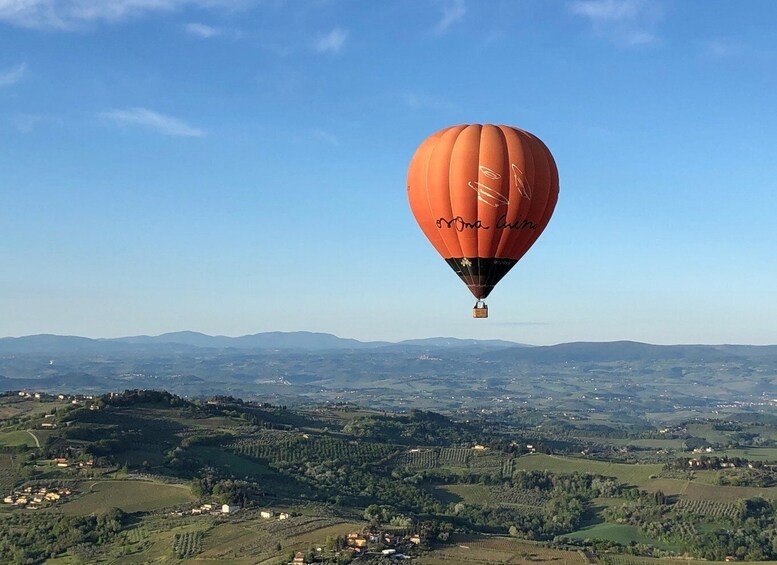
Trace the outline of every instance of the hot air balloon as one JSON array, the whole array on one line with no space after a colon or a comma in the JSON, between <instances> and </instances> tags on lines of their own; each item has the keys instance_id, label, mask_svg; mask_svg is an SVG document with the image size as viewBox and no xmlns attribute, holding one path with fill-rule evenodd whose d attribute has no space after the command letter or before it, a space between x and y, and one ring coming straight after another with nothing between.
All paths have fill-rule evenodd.
<instances>
[{"instance_id":1,"label":"hot air balloon","mask_svg":"<svg viewBox=\"0 0 777 565\"><path fill-rule=\"evenodd\" d=\"M510 126L473 124L452 126L437 132L421 143L411 161L408 172L408 196L411 210L422 231L437 251L464 282L477 299L472 316L482 318L489 316L485 300L495 286L524 255L543 232L554 210L559 192L558 173L553 157L543 142L530 133Z\"/></svg>"}]
</instances>

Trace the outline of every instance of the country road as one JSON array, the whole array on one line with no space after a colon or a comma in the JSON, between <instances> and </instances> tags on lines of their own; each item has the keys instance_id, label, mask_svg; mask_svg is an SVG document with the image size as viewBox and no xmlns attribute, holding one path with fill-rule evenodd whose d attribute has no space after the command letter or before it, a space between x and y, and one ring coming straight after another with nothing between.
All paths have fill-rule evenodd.
<instances>
[{"instance_id":1,"label":"country road","mask_svg":"<svg viewBox=\"0 0 777 565\"><path fill-rule=\"evenodd\" d=\"M39 440L35 434L30 430L26 430L33 438L35 442L36 446L36 447L40 448L41 446Z\"/></svg>"}]
</instances>

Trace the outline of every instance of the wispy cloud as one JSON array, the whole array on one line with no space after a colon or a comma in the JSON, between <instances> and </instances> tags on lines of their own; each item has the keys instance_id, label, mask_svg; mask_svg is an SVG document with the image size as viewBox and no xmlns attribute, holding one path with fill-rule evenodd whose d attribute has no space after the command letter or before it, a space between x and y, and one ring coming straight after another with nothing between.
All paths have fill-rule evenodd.
<instances>
[{"instance_id":1,"label":"wispy cloud","mask_svg":"<svg viewBox=\"0 0 777 565\"><path fill-rule=\"evenodd\" d=\"M463 18L467 11L466 5L464 0L445 0L443 4L443 12L441 17L435 26L434 29L435 34L443 34L453 25L463 19Z\"/></svg>"},{"instance_id":2,"label":"wispy cloud","mask_svg":"<svg viewBox=\"0 0 777 565\"><path fill-rule=\"evenodd\" d=\"M150 12L171 12L185 7L214 8L219 7L232 9L244 3L243 0L0 0L0 20L20 27L39 28L73 29L82 24L103 21L114 22L143 15Z\"/></svg>"},{"instance_id":3,"label":"wispy cloud","mask_svg":"<svg viewBox=\"0 0 777 565\"><path fill-rule=\"evenodd\" d=\"M317 128L315 129L297 130L288 132L288 135L287 139L296 144L310 145L312 143L329 145L334 147L340 145L340 140L336 135L324 129Z\"/></svg>"},{"instance_id":4,"label":"wispy cloud","mask_svg":"<svg viewBox=\"0 0 777 565\"><path fill-rule=\"evenodd\" d=\"M636 18L639 14L640 9L644 2L643 0L580 0L572 3L570 7L573 13L585 16L594 21L601 22L630 20Z\"/></svg>"},{"instance_id":5,"label":"wispy cloud","mask_svg":"<svg viewBox=\"0 0 777 565\"><path fill-rule=\"evenodd\" d=\"M21 133L28 134L32 132L38 124L45 120L41 116L28 114L20 114L13 117L12 120L13 126Z\"/></svg>"},{"instance_id":6,"label":"wispy cloud","mask_svg":"<svg viewBox=\"0 0 777 565\"><path fill-rule=\"evenodd\" d=\"M338 54L343 48L348 36L348 32L338 27L326 34L319 37L315 44L316 51L324 53L331 53Z\"/></svg>"},{"instance_id":7,"label":"wispy cloud","mask_svg":"<svg viewBox=\"0 0 777 565\"><path fill-rule=\"evenodd\" d=\"M5 87L13 85L21 81L26 74L27 70L27 66L26 63L22 63L6 71L0 71L0 87Z\"/></svg>"},{"instance_id":8,"label":"wispy cloud","mask_svg":"<svg viewBox=\"0 0 777 565\"><path fill-rule=\"evenodd\" d=\"M407 106L415 110L429 109L436 110L450 110L455 109L455 105L445 99L430 95L424 92L412 91L407 91L402 94L403 100Z\"/></svg>"},{"instance_id":9,"label":"wispy cloud","mask_svg":"<svg viewBox=\"0 0 777 565\"><path fill-rule=\"evenodd\" d=\"M189 34L199 38L206 39L212 38L221 35L222 31L218 28L200 23L187 23L184 27L185 31Z\"/></svg>"},{"instance_id":10,"label":"wispy cloud","mask_svg":"<svg viewBox=\"0 0 777 565\"><path fill-rule=\"evenodd\" d=\"M703 43L702 47L707 54L721 58L739 54L742 50L741 46L726 40L720 39L713 39Z\"/></svg>"},{"instance_id":11,"label":"wispy cloud","mask_svg":"<svg viewBox=\"0 0 777 565\"><path fill-rule=\"evenodd\" d=\"M571 13L586 18L597 35L604 36L619 44L630 46L644 45L654 43L657 39L653 29L662 12L661 4L653 0L576 0L568 4Z\"/></svg>"},{"instance_id":12,"label":"wispy cloud","mask_svg":"<svg viewBox=\"0 0 777 565\"><path fill-rule=\"evenodd\" d=\"M312 131L313 138L331 145L338 146L339 142L338 138L334 135L324 130L318 129Z\"/></svg>"},{"instance_id":13,"label":"wispy cloud","mask_svg":"<svg viewBox=\"0 0 777 565\"><path fill-rule=\"evenodd\" d=\"M30 114L23 113L14 115L10 119L10 123L19 133L26 134L30 134L42 127L61 126L66 122L62 118L50 115Z\"/></svg>"},{"instance_id":14,"label":"wispy cloud","mask_svg":"<svg viewBox=\"0 0 777 565\"><path fill-rule=\"evenodd\" d=\"M165 115L143 108L131 108L107 111L100 114L101 118L123 126L137 126L152 130L164 135L172 136L195 137L201 137L206 134L202 129L197 128L177 118Z\"/></svg>"}]
</instances>

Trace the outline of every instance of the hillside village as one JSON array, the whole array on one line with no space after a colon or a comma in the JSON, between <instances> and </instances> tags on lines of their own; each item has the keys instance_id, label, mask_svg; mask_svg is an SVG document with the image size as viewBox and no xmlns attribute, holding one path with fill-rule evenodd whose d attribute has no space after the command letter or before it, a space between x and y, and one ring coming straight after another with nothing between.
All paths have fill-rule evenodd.
<instances>
[{"instance_id":1,"label":"hillside village","mask_svg":"<svg viewBox=\"0 0 777 565\"><path fill-rule=\"evenodd\" d=\"M12 505L19 508L25 508L29 510L34 510L59 501L71 495L72 491L67 488L48 487L44 486L36 487L28 486L19 491L13 491L3 498L3 503L7 505Z\"/></svg>"}]
</instances>

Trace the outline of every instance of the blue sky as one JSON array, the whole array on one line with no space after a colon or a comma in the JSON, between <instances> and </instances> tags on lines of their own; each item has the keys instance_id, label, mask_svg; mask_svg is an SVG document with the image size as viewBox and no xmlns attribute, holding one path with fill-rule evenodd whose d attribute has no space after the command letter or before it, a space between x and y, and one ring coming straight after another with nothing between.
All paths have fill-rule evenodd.
<instances>
[{"instance_id":1,"label":"blue sky","mask_svg":"<svg viewBox=\"0 0 777 565\"><path fill-rule=\"evenodd\" d=\"M323 331L360 339L400 339L438 335L506 339L535 344L626 339L660 343L777 343L777 161L775 157L777 122L777 4L770 1L588 0L400 0L381 2L349 0L0 0L0 336L52 333L105 337L184 330L230 335L279 330ZM542 238L490 295L490 320L471 320L472 295L422 236L408 209L405 182L407 166L416 146L430 133L457 123L505 123L534 132L549 146L559 166L561 191L555 214Z\"/></svg>"}]
</instances>

